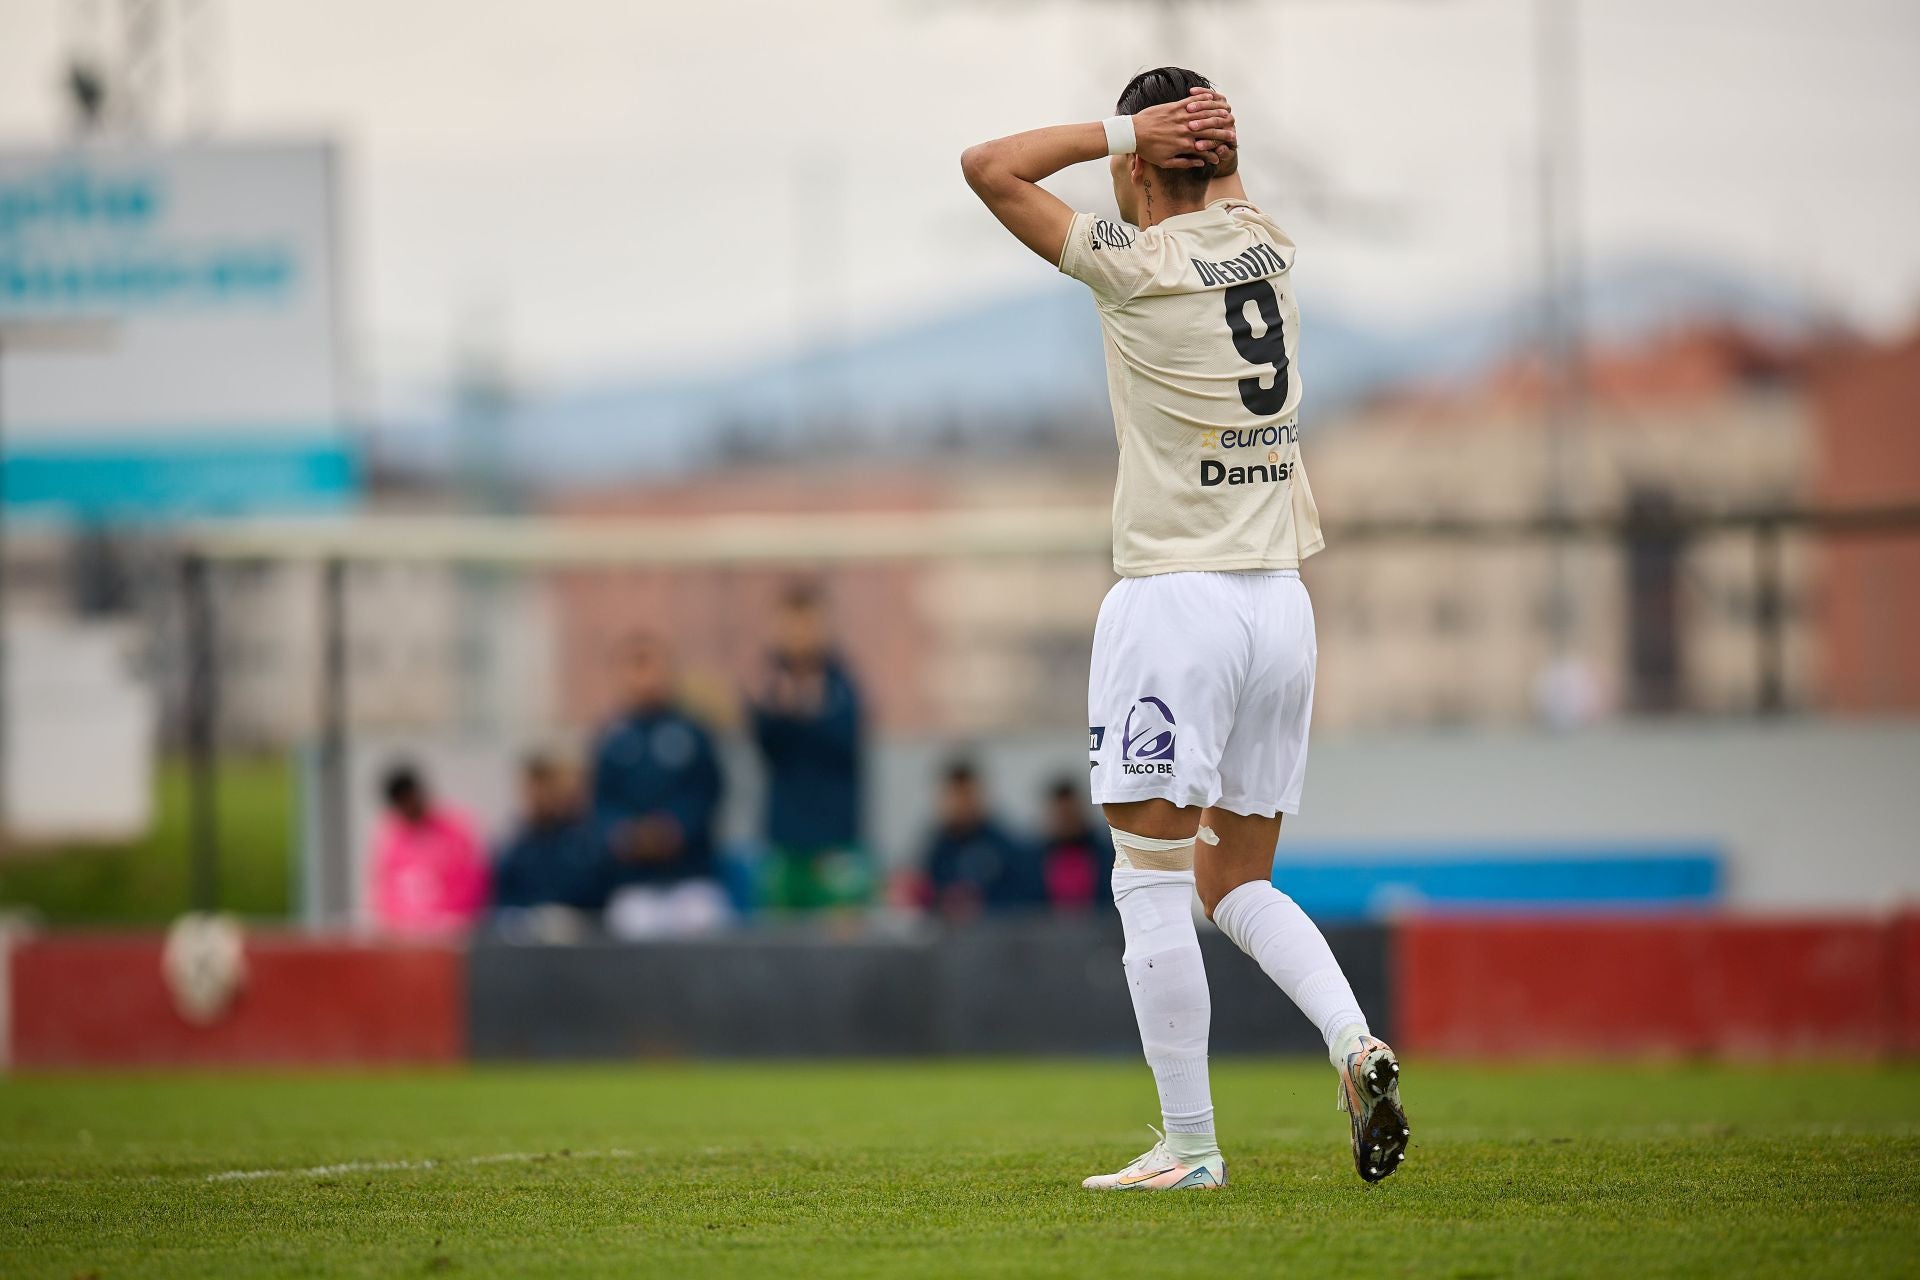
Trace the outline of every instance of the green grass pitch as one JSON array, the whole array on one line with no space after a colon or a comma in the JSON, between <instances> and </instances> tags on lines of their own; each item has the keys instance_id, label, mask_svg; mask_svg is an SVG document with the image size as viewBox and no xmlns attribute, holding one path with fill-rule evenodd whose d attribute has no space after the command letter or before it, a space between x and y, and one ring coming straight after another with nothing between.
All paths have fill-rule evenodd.
<instances>
[{"instance_id":1,"label":"green grass pitch","mask_svg":"<svg viewBox=\"0 0 1920 1280\"><path fill-rule=\"evenodd\" d=\"M1139 1064L1077 1061L632 1066L329 1076L28 1077L0 1083L0 1274L8 1277L467 1276L1578 1276L1915 1275L1920 1269L1920 1072L1910 1068L1759 1070L1439 1067L1411 1060L1405 1091L1416 1134L1403 1172L1373 1190L1352 1175L1331 1072L1322 1065L1235 1059L1216 1064L1216 1099L1232 1183L1224 1192L1154 1196L1081 1192L1078 1178L1122 1163L1147 1145L1153 1089Z\"/></svg>"}]
</instances>

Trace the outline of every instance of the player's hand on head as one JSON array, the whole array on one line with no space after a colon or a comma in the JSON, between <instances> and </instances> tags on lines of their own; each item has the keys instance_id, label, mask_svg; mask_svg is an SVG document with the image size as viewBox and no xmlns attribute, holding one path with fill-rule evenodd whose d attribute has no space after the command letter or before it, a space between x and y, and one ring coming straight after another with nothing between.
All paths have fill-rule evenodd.
<instances>
[{"instance_id":1,"label":"player's hand on head","mask_svg":"<svg viewBox=\"0 0 1920 1280\"><path fill-rule=\"evenodd\" d=\"M1236 139L1232 114L1224 98L1198 89L1187 99L1143 109L1134 116L1136 151L1145 162L1163 168L1196 168L1210 163L1210 152L1219 147L1232 145Z\"/></svg>"},{"instance_id":2,"label":"player's hand on head","mask_svg":"<svg viewBox=\"0 0 1920 1280\"><path fill-rule=\"evenodd\" d=\"M1238 165L1237 124L1233 119L1231 104L1217 88L1195 87L1190 90L1187 104L1190 115L1209 118L1222 109L1227 113L1229 139L1214 142L1200 149L1207 163L1213 167L1212 178L1225 178L1236 174Z\"/></svg>"}]
</instances>

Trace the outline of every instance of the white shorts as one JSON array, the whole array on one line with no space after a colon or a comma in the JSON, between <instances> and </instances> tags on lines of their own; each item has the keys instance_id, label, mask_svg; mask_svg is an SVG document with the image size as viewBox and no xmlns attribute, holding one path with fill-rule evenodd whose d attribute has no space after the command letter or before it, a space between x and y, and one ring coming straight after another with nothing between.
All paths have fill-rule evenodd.
<instances>
[{"instance_id":1,"label":"white shorts","mask_svg":"<svg viewBox=\"0 0 1920 1280\"><path fill-rule=\"evenodd\" d=\"M1294 571L1180 572L1122 579L1110 590L1101 608L1094 636L1089 691L1091 798L1097 804L1164 798L1184 807L1217 806L1241 815L1297 814L1304 781L1317 651L1312 608L1305 586Z\"/></svg>"}]
</instances>

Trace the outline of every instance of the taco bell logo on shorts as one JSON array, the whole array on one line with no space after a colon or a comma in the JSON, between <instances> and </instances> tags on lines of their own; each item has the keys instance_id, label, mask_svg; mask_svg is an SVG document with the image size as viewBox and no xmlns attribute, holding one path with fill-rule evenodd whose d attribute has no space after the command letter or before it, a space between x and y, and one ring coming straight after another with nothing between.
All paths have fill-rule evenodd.
<instances>
[{"instance_id":1,"label":"taco bell logo on shorts","mask_svg":"<svg viewBox=\"0 0 1920 1280\"><path fill-rule=\"evenodd\" d=\"M1122 771L1129 774L1172 774L1175 754L1176 736L1175 719L1168 705L1158 697L1146 696L1137 700L1128 713L1122 734Z\"/></svg>"}]
</instances>

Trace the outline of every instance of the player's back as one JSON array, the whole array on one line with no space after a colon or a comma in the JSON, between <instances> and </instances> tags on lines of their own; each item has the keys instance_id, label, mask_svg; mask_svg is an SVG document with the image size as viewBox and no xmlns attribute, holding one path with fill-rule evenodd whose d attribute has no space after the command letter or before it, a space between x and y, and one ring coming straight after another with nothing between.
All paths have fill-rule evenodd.
<instances>
[{"instance_id":1,"label":"player's back","mask_svg":"<svg viewBox=\"0 0 1920 1280\"><path fill-rule=\"evenodd\" d=\"M1091 287L1099 304L1119 454L1113 519L1115 570L1127 577L1177 571L1293 568L1323 546L1318 517L1300 459L1297 416L1301 385L1296 356L1299 318L1290 282L1296 247L1269 218L1245 201L1223 200L1141 230L1080 213L1074 222L1059 266Z\"/></svg>"}]
</instances>

